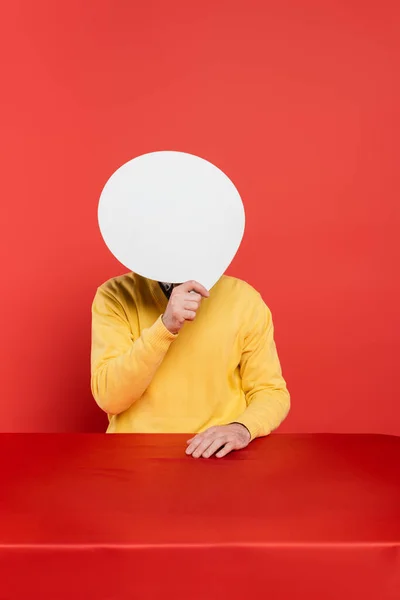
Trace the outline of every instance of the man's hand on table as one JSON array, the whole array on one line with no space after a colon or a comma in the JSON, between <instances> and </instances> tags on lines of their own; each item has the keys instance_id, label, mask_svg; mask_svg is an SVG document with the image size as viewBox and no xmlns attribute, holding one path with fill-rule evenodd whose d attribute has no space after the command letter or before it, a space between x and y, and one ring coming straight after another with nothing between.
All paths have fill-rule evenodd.
<instances>
[{"instance_id":1,"label":"man's hand on table","mask_svg":"<svg viewBox=\"0 0 400 600\"><path fill-rule=\"evenodd\" d=\"M215 454L219 458L223 457L233 450L238 450L246 447L249 443L251 438L250 433L245 426L239 423L231 423L233 424L212 427L201 433L194 436L187 441L188 446L185 453L195 458L203 457L208 458Z\"/></svg>"}]
</instances>

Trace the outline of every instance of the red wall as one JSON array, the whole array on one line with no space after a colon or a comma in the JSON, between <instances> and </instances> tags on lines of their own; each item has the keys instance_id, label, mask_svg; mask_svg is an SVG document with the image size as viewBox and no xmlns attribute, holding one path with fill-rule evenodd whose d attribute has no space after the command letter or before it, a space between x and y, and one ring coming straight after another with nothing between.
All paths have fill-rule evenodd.
<instances>
[{"instance_id":1,"label":"red wall","mask_svg":"<svg viewBox=\"0 0 400 600\"><path fill-rule=\"evenodd\" d=\"M400 434L400 406L395 375L399 370L399 87L400 47L398 2L343 0L218 1L104 0L56 2L22 0L6 4L0 44L5 65L1 97L2 200L1 243L2 257L1 430L102 431L106 421L90 394L90 306L96 287L105 280L126 271L107 251L97 227L97 202L104 182L119 165L136 155L155 150L172 149L195 153L217 164L234 180L244 200L248 224L242 247L229 272L250 282L261 291L274 314L278 347L292 396L292 412L281 431L373 431Z\"/></svg>"}]
</instances>

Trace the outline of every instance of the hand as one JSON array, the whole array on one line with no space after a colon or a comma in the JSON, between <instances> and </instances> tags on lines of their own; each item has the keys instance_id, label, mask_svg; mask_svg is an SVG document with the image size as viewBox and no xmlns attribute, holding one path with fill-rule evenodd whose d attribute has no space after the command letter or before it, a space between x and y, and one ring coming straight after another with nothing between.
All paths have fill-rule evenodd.
<instances>
[{"instance_id":1,"label":"hand","mask_svg":"<svg viewBox=\"0 0 400 600\"><path fill-rule=\"evenodd\" d=\"M220 458L226 455L233 450L238 450L244 448L249 444L251 436L248 430L244 425L237 423L227 425L211 427L204 432L197 435L187 441L188 447L185 454L191 455L195 458L203 457L208 458L216 452L216 457Z\"/></svg>"},{"instance_id":2,"label":"hand","mask_svg":"<svg viewBox=\"0 0 400 600\"><path fill-rule=\"evenodd\" d=\"M193 321L197 311L203 298L209 297L209 292L202 285L195 281L189 281L173 288L166 310L162 317L162 320L165 326L171 333L176 334L180 331L185 321Z\"/></svg>"}]
</instances>

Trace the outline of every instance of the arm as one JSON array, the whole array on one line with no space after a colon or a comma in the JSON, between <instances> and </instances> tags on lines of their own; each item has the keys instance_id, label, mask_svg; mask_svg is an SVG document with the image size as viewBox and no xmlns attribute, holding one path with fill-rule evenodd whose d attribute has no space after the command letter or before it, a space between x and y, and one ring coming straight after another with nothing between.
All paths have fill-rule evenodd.
<instances>
[{"instance_id":1,"label":"arm","mask_svg":"<svg viewBox=\"0 0 400 600\"><path fill-rule=\"evenodd\" d=\"M290 406L290 397L283 378L273 336L273 324L270 311L258 293L258 299L250 314L239 368L242 380L242 386L246 397L247 407L244 411L233 423L212 427L188 440L186 453L196 458L201 456L208 458L215 453L216 457L221 458L233 450L238 450L247 446L252 439L268 434L282 422L288 413Z\"/></svg>"},{"instance_id":2,"label":"arm","mask_svg":"<svg viewBox=\"0 0 400 600\"><path fill-rule=\"evenodd\" d=\"M274 328L271 313L259 295L259 301L252 312L242 354L240 365L240 372L242 379L242 386L246 396L247 408L235 421L245 426L249 430L252 440L256 437L267 435L279 426L288 414L290 407L290 396L283 377L274 339Z\"/></svg>"},{"instance_id":3,"label":"arm","mask_svg":"<svg viewBox=\"0 0 400 600\"><path fill-rule=\"evenodd\" d=\"M92 393L98 405L106 412L110 414L118 414L129 408L146 390L176 336L167 329L161 319L161 315L152 326L142 331L138 338L135 340L123 308L116 298L103 288L99 287L96 292L92 305L91 377L91 387Z\"/></svg>"}]
</instances>

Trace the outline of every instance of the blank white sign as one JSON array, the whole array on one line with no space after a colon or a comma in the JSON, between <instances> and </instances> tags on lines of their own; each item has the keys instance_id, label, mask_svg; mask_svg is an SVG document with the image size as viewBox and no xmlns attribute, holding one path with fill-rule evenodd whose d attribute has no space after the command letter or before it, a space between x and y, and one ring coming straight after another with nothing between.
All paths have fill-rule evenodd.
<instances>
[{"instance_id":1,"label":"blank white sign","mask_svg":"<svg viewBox=\"0 0 400 600\"><path fill-rule=\"evenodd\" d=\"M159 151L139 156L121 166L108 180L101 194L98 209L99 227L104 240L112 254L128 269L147 278L159 281L178 283L193 279L210 289L229 266L238 249L244 233L245 217L242 200L232 181L213 164L197 156L181 152L169 151Z\"/></svg>"}]
</instances>

